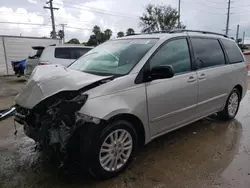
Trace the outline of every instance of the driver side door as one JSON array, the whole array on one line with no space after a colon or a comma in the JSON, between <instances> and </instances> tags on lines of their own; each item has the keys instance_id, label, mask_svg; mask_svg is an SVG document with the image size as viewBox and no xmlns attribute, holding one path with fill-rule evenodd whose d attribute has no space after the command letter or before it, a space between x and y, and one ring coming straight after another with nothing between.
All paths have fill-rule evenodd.
<instances>
[{"instance_id":1,"label":"driver side door","mask_svg":"<svg viewBox=\"0 0 250 188\"><path fill-rule=\"evenodd\" d=\"M190 122L196 118L196 112L198 93L198 84L197 75L196 71L192 70L190 53L188 40L185 36L180 38L172 39L161 46L157 51L151 58L148 63L149 63L150 70L156 66L167 65L171 65L175 74L174 77L165 79L154 80L150 82L146 83L147 102L148 106L148 112L151 134L152 137L156 137Z\"/></svg>"}]
</instances>

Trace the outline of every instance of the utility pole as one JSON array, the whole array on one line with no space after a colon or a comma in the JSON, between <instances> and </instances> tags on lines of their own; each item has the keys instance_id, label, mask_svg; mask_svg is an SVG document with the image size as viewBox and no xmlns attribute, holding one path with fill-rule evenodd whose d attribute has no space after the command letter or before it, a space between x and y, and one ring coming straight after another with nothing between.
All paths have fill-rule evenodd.
<instances>
[{"instance_id":1,"label":"utility pole","mask_svg":"<svg viewBox=\"0 0 250 188\"><path fill-rule=\"evenodd\" d=\"M58 8L53 8L53 4L52 1L54 0L50 0L47 2L45 3L50 5L49 6L49 7L44 6L44 9L50 9L51 14L52 28L52 38L56 39L54 38L56 38L55 23L54 16L54 12L52 11L60 9Z\"/></svg>"},{"instance_id":2,"label":"utility pole","mask_svg":"<svg viewBox=\"0 0 250 188\"><path fill-rule=\"evenodd\" d=\"M231 7L231 0L228 0L228 9L227 16L226 29L226 33L224 34L228 35L229 27L230 11Z\"/></svg>"},{"instance_id":3,"label":"utility pole","mask_svg":"<svg viewBox=\"0 0 250 188\"><path fill-rule=\"evenodd\" d=\"M238 41L239 37L239 25L237 25L236 37L236 41L237 45L238 43L239 39Z\"/></svg>"},{"instance_id":4,"label":"utility pole","mask_svg":"<svg viewBox=\"0 0 250 188\"><path fill-rule=\"evenodd\" d=\"M67 24L60 24L62 27L63 35L64 33L63 40L63 45L65 42L65 30L64 29Z\"/></svg>"},{"instance_id":5,"label":"utility pole","mask_svg":"<svg viewBox=\"0 0 250 188\"><path fill-rule=\"evenodd\" d=\"M181 0L179 0L178 9L178 17L179 15L178 22L178 28L180 28L180 6Z\"/></svg>"}]
</instances>

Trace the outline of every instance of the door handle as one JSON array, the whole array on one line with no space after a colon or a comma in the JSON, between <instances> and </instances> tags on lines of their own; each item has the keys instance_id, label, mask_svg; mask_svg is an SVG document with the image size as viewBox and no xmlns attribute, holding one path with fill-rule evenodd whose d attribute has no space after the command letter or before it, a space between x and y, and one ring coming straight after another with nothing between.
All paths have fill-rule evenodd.
<instances>
[{"instance_id":1,"label":"door handle","mask_svg":"<svg viewBox=\"0 0 250 188\"><path fill-rule=\"evenodd\" d=\"M196 78L194 76L190 76L188 80L188 82L192 82L196 81Z\"/></svg>"},{"instance_id":2,"label":"door handle","mask_svg":"<svg viewBox=\"0 0 250 188\"><path fill-rule=\"evenodd\" d=\"M206 76L203 72L199 77L200 81L201 80L206 78Z\"/></svg>"}]
</instances>

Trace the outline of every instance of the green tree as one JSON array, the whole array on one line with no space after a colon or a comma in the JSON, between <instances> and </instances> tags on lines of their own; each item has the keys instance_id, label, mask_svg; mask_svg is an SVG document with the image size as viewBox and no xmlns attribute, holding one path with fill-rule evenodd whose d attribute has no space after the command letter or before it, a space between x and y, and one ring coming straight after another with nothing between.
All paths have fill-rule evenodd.
<instances>
[{"instance_id":1,"label":"green tree","mask_svg":"<svg viewBox=\"0 0 250 188\"><path fill-rule=\"evenodd\" d=\"M112 31L110 29L106 29L104 32L106 40L109 40L112 35Z\"/></svg>"},{"instance_id":2,"label":"green tree","mask_svg":"<svg viewBox=\"0 0 250 188\"><path fill-rule=\"evenodd\" d=\"M92 34L94 35L91 35L87 43L87 46L96 46L97 44L97 40L96 35Z\"/></svg>"},{"instance_id":3,"label":"green tree","mask_svg":"<svg viewBox=\"0 0 250 188\"><path fill-rule=\"evenodd\" d=\"M92 31L96 36L101 33L101 30L99 26L95 25Z\"/></svg>"},{"instance_id":4,"label":"green tree","mask_svg":"<svg viewBox=\"0 0 250 188\"><path fill-rule=\"evenodd\" d=\"M66 43L68 44L80 44L79 40L75 38L73 38Z\"/></svg>"},{"instance_id":5,"label":"green tree","mask_svg":"<svg viewBox=\"0 0 250 188\"><path fill-rule=\"evenodd\" d=\"M186 26L182 24L181 23L179 27L178 24L178 20L179 16L177 10L171 7L172 6L158 5L148 4L146 7L146 9L142 16L139 18L140 20L139 24L142 28L142 32L146 33L153 32L168 30L170 30L178 28L186 28Z\"/></svg>"},{"instance_id":6,"label":"green tree","mask_svg":"<svg viewBox=\"0 0 250 188\"><path fill-rule=\"evenodd\" d=\"M103 33L100 28L100 27L96 25L96 27L95 25L92 31L93 33L90 37L87 43L88 46L96 46L108 40L109 40L112 35L112 31L110 29L106 29Z\"/></svg>"},{"instance_id":7,"label":"green tree","mask_svg":"<svg viewBox=\"0 0 250 188\"><path fill-rule=\"evenodd\" d=\"M121 31L117 33L117 38L124 37L124 32Z\"/></svg>"},{"instance_id":8,"label":"green tree","mask_svg":"<svg viewBox=\"0 0 250 188\"><path fill-rule=\"evenodd\" d=\"M134 29L130 28L128 28L126 32L126 36L132 35L136 34L135 33Z\"/></svg>"}]
</instances>

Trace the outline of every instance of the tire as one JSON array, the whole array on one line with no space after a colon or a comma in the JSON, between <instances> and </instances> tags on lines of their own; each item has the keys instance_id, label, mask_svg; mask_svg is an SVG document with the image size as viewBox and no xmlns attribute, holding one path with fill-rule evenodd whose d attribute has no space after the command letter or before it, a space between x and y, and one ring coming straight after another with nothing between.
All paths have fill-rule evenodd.
<instances>
[{"instance_id":1,"label":"tire","mask_svg":"<svg viewBox=\"0 0 250 188\"><path fill-rule=\"evenodd\" d=\"M87 152L86 149L81 150L86 152L81 154L83 155L89 154L88 171L93 177L100 179L108 179L118 175L121 172L126 169L129 164L132 160L137 149L138 145L138 139L137 134L131 123L127 121L123 120L118 120L111 122L100 131L94 131L90 139L92 140L87 143L91 143ZM111 141L112 137L115 141L115 137L118 138L116 143ZM114 164L117 160L117 165ZM81 147L85 147L82 144ZM102 158L103 162L100 162ZM115 136L117 132L117 137ZM103 152L100 150L103 149Z\"/></svg>"},{"instance_id":2,"label":"tire","mask_svg":"<svg viewBox=\"0 0 250 188\"><path fill-rule=\"evenodd\" d=\"M233 119L236 115L238 111L240 103L241 98L240 97L240 93L235 87L230 94L226 102L226 104L224 108L221 112L218 113L219 118L223 119L224 120L229 120ZM236 102L235 103L232 103L232 100ZM231 105L231 110L230 111L230 107ZM237 97L237 101L235 101L236 99ZM233 111L232 108L232 106L233 107ZM233 104L233 106L232 105Z\"/></svg>"}]
</instances>

